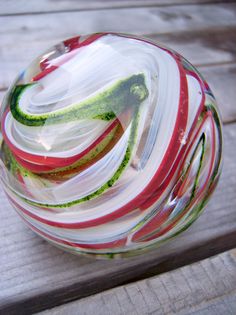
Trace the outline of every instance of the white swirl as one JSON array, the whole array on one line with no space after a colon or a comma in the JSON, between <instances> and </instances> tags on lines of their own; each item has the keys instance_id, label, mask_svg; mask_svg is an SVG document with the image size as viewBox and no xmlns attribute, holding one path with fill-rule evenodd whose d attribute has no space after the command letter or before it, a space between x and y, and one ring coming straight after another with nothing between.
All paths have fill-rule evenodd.
<instances>
[{"instance_id":1,"label":"white swirl","mask_svg":"<svg viewBox=\"0 0 236 315\"><path fill-rule=\"evenodd\" d=\"M29 82L29 74L32 70L26 72L23 84L30 84L28 89L23 85L22 95L17 92L15 98L21 111L17 108L13 97L9 99L11 107L3 119L3 131L6 145L2 160L11 167L2 177L6 191L15 208L37 233L57 244L75 251L95 253L112 253L129 251L159 242L177 233L196 217L212 188L220 169L221 141L221 132L214 99L206 85L192 66L175 53L145 40L124 35L109 34L97 36L95 40L83 45L83 40L78 38L78 47L62 55L49 53L42 57L43 61L49 59L43 68L39 66L33 84ZM82 116L77 115L77 111L81 110Z\"/></svg>"}]
</instances>

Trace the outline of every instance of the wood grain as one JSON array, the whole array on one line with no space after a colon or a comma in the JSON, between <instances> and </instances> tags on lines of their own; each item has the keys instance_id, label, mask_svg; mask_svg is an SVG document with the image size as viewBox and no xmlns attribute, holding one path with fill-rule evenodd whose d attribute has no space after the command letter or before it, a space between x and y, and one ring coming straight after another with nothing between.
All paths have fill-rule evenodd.
<instances>
[{"instance_id":1,"label":"wood grain","mask_svg":"<svg viewBox=\"0 0 236 315\"><path fill-rule=\"evenodd\" d=\"M160 42L167 46L172 48L180 53L196 66L207 65L216 65L236 62L236 48L235 44L236 40L236 27L230 29L224 28L220 30L207 30L203 33L194 31L190 32L178 32L166 35L156 34L146 34L149 38L155 41ZM18 36L21 40L17 45L15 44L16 36L12 36L10 39L3 36L1 36L2 45L0 51L0 68L1 72L0 81L0 90L8 87L18 74L20 72L37 56L44 50L56 43L54 36L57 37L62 31L62 26L57 31L57 35L53 32L51 32L50 37L46 39L42 37L40 40L34 42L33 37L29 40L37 30L28 29L28 38L22 37L19 33ZM65 38L72 36L68 29L65 35ZM10 33L10 28L5 25L5 31ZM63 37L61 35L60 41Z\"/></svg>"},{"instance_id":2,"label":"wood grain","mask_svg":"<svg viewBox=\"0 0 236 315\"><path fill-rule=\"evenodd\" d=\"M50 0L43 0L39 1L35 0L17 0L19 1L11 0L5 1L0 1L0 15L10 15L23 14L42 13L53 12L83 10L94 10L112 8L112 9L116 8L139 7L146 6L144 7L153 6L167 6L174 5L193 4L216 3L227 3L234 2L231 0L88 0L79 0L75 1L71 0L58 0L54 1Z\"/></svg>"},{"instance_id":3,"label":"wood grain","mask_svg":"<svg viewBox=\"0 0 236 315\"><path fill-rule=\"evenodd\" d=\"M232 250L218 255L188 266L154 277L130 284L122 286L58 307L39 313L39 315L62 315L69 314L90 315L94 314L99 315L125 315L129 314L140 315L214 315L232 315L236 314L236 251Z\"/></svg>"},{"instance_id":4,"label":"wood grain","mask_svg":"<svg viewBox=\"0 0 236 315\"><path fill-rule=\"evenodd\" d=\"M189 31L175 32L168 34L147 34L146 36L155 41L162 43L167 46L175 50L181 54L196 66L211 65L227 63L231 63L236 61L236 48L235 44L236 40L236 27L229 28L222 26L220 28L208 29L207 28L203 31Z\"/></svg>"},{"instance_id":5,"label":"wood grain","mask_svg":"<svg viewBox=\"0 0 236 315\"><path fill-rule=\"evenodd\" d=\"M236 58L235 46L236 14L236 3L228 4L207 4L203 6L193 5L186 5L151 8L122 9L78 12L50 14L20 15L13 18L10 16L4 16L0 17L0 36L1 40L0 59L0 89L8 87L17 74L21 71L37 56L52 45L66 38L81 34L99 31L117 31L138 34L146 34L152 38L157 39L184 54L193 63L198 65L203 64L227 62L235 62Z\"/></svg>"},{"instance_id":6,"label":"wood grain","mask_svg":"<svg viewBox=\"0 0 236 315\"><path fill-rule=\"evenodd\" d=\"M219 106L221 110L222 118L225 123L232 122L236 121L236 108L235 104L236 96L236 64L227 64L225 65L209 67L197 67L201 72L209 84L218 102Z\"/></svg>"},{"instance_id":7,"label":"wood grain","mask_svg":"<svg viewBox=\"0 0 236 315\"><path fill-rule=\"evenodd\" d=\"M0 233L3 240L0 245L0 281L1 285L0 296L0 314L7 314L28 314L65 303L76 298L80 298L126 283L158 274L199 260L232 248L236 246L236 216L235 207L236 185L236 165L235 154L236 124L229 124L224 127L225 141L225 151L224 170L217 190L205 211L195 224L187 231L163 246L145 255L126 260L114 261L97 261L81 257L72 256L53 247L35 235L25 227L8 203L1 191Z\"/></svg>"},{"instance_id":8,"label":"wood grain","mask_svg":"<svg viewBox=\"0 0 236 315\"><path fill-rule=\"evenodd\" d=\"M0 314L30 314L133 281L162 273L221 252L236 246L236 214L235 210L236 178L235 144L236 138L236 108L233 103L236 98L236 79L236 4L231 1L195 0L133 0L77 1L67 0L17 1L0 1L0 36L1 40L0 55L0 102L5 90L19 71L25 68L33 58L52 45L67 37L97 31L118 31L146 35L154 40L158 40L178 51L198 67L209 82L217 98L222 111L223 120L229 124L225 126L225 166L219 186L212 200L201 217L190 229L168 244L143 256L121 261L96 261L82 257L76 257L60 251L33 234L21 221L7 202L4 193L0 190L0 286ZM216 263L204 265L204 271L189 265L184 273L190 280L184 278L178 273L161 275L162 281L151 278L151 291L147 288L149 280L144 281L144 287L132 284L124 293L122 287L117 295L104 292L102 298L92 297L90 301L81 300L79 309L88 312L98 313L104 309L104 314L113 313L113 306L120 303L126 314L140 314L147 309L149 313L158 314L169 309L178 311L180 315L191 311L194 315L205 314L209 309L216 314L234 314L235 300L233 294L235 279L234 259L230 253L220 265L220 269ZM223 273L225 267L232 271L232 278ZM60 314L67 314L67 310L61 309L54 310ZM220 300L225 287L225 301ZM159 297L155 308L155 296ZM75 306L68 314L73 314ZM206 3L201 6L194 3ZM111 6L120 8L113 10ZM213 279L213 273L218 275ZM230 286L226 286L231 279Z\"/></svg>"},{"instance_id":9,"label":"wood grain","mask_svg":"<svg viewBox=\"0 0 236 315\"><path fill-rule=\"evenodd\" d=\"M236 60L236 27L228 28L226 23L219 29L205 29L204 32L197 30L190 22L190 30L183 32L176 31L169 34L147 34L148 37L156 41L159 41L181 53L194 64L198 66L200 71L205 75L218 100L219 104L224 104L223 119L226 121L234 121L236 117L235 112L236 110L234 104L229 101L234 100L236 92L235 86L236 80L235 64ZM4 32L0 33L2 45L0 52L0 67L1 71L0 82L0 89L2 90L9 86L19 71L28 65L30 61L42 51L51 45L56 42L55 38L69 37L76 34L72 34L70 28L65 29L63 25L65 24L67 15L60 15L62 23L58 24L58 28L51 29L51 32L45 37L41 35L41 39L34 40L35 34L42 32L41 25L43 20L41 16L34 16L35 21L32 23L32 16L18 17L18 28L12 24L4 23ZM55 19L58 16L54 14L44 15L45 20ZM0 90L0 102L4 93ZM21 40L16 46L17 36ZM180 23L178 15L176 24ZM221 10L221 14L225 14L225 10ZM93 23L97 25L97 19ZM136 26L130 24L131 28ZM12 33L12 36L5 36ZM213 14L217 13L213 9ZM126 26L127 32L129 26ZM27 36L23 35L25 31ZM97 17L99 17L100 11Z\"/></svg>"}]
</instances>

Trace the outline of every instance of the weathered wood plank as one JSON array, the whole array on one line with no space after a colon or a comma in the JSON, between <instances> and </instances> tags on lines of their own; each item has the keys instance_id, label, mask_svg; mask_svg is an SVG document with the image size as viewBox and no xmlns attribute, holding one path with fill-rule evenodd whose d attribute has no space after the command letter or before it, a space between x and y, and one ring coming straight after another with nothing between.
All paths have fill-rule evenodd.
<instances>
[{"instance_id":1,"label":"weathered wood plank","mask_svg":"<svg viewBox=\"0 0 236 315\"><path fill-rule=\"evenodd\" d=\"M199 69L209 84L218 102L219 106L221 110L222 117L224 122L232 122L236 120L236 108L235 104L236 96L236 64L228 64L230 65L225 65L210 67L199 67Z\"/></svg>"},{"instance_id":2,"label":"weathered wood plank","mask_svg":"<svg viewBox=\"0 0 236 315\"><path fill-rule=\"evenodd\" d=\"M197 66L224 63L229 63L236 62L236 47L234 44L236 41L236 27L231 29L225 29L209 31L201 32L180 32L166 35L156 34L148 34L148 37L153 40L158 41L172 48L180 53ZM41 51L46 49L55 43L53 32L48 40L43 38L39 41L30 41L22 38L21 42L15 45L16 36L12 36L11 40L2 37L2 45L0 51L0 67L1 71L0 82L0 88L6 88L21 70L25 68ZM66 38L72 34L68 33L65 37ZM6 32L10 31L6 27ZM60 29L56 32L60 34Z\"/></svg>"},{"instance_id":3,"label":"weathered wood plank","mask_svg":"<svg viewBox=\"0 0 236 315\"><path fill-rule=\"evenodd\" d=\"M236 39L236 21L235 16L236 8L236 4L220 5L204 5L204 10L199 6L193 5L185 6L174 6L161 8L143 9L130 9L104 10L92 12L79 12L28 16L0 17L0 23L1 27L0 32L1 39L0 60L0 89L8 87L11 82L17 74L28 65L31 60L52 45L63 39L82 33L87 33L97 31L115 31L119 30L127 33L148 34L149 37L164 43L180 52L184 55L193 63L198 65L203 64L227 62L236 62L236 51L234 43ZM162 33L169 33L168 36Z\"/></svg>"},{"instance_id":4,"label":"weathered wood plank","mask_svg":"<svg viewBox=\"0 0 236 315\"><path fill-rule=\"evenodd\" d=\"M152 39L157 40L173 48L181 53L194 64L199 66L200 71L205 75L217 97L219 104L224 104L223 109L223 119L230 122L236 118L234 102L229 102L235 99L236 93L235 87L236 79L235 64L230 64L236 61L236 49L234 44L236 40L236 28L228 29L223 27L218 30L207 30L203 33L198 31L186 32L178 32L166 35L156 34L147 35ZM32 24L26 32L28 32L28 38L22 37L22 41L15 45L16 40L16 36L21 37L20 33L9 38L2 35L2 46L0 52L0 70L1 68L0 85L1 89L6 88L14 78L18 72L26 66L33 57L38 55L39 51L51 45L54 41L53 36L58 36L63 31L62 27L64 23L63 22L57 31L57 35L55 35L55 30L50 33L50 37L39 41L33 41L33 35L38 29L32 27L36 24ZM219 66L208 68L202 68L201 65L210 65L219 63L229 63L229 65ZM10 32L17 33L16 29L12 30L9 26L5 25L5 34ZM65 37L71 36L69 30ZM0 101L3 93L1 91L0 96ZM24 26L22 23L21 27L23 30ZM49 14L46 18L50 18Z\"/></svg>"},{"instance_id":5,"label":"weathered wood plank","mask_svg":"<svg viewBox=\"0 0 236 315\"><path fill-rule=\"evenodd\" d=\"M18 1L10 0L5 1L0 1L0 15L30 14L35 13L58 12L63 11L86 10L104 9L111 8L117 8L157 6L164 6L190 4L218 3L222 2L226 3L234 1L230 0L167 0L89 0L91 1L81 0L76 1L68 0L56 0L58 1L43 0L39 1L35 0L22 0Z\"/></svg>"},{"instance_id":6,"label":"weathered wood plank","mask_svg":"<svg viewBox=\"0 0 236 315\"><path fill-rule=\"evenodd\" d=\"M0 198L1 202L0 221L0 233L2 242L0 244L0 280L1 284L0 297L0 309L3 314L28 314L58 305L74 299L83 297L126 283L167 271L193 262L232 248L236 246L236 216L235 207L236 185L236 165L235 154L236 124L225 125L225 149L224 170L218 188L204 213L190 229L171 242L147 254L127 260L115 261L95 261L82 257L77 257L62 252L43 241L24 226L7 202L2 192Z\"/></svg>"},{"instance_id":7,"label":"weathered wood plank","mask_svg":"<svg viewBox=\"0 0 236 315\"><path fill-rule=\"evenodd\" d=\"M236 61L236 48L235 44L236 40L236 27L229 28L222 26L219 28L210 29L206 29L203 31L194 31L174 32L166 35L158 34L147 34L147 37L155 41L162 43L167 46L177 51L184 56L191 62L196 66L219 64L220 63L230 63Z\"/></svg>"},{"instance_id":8,"label":"weathered wood plank","mask_svg":"<svg viewBox=\"0 0 236 315\"><path fill-rule=\"evenodd\" d=\"M146 315L189 315L223 315L236 314L236 250L229 251L188 266L157 276L100 293L96 295L39 313L41 315L63 315L67 314L106 315L110 314L117 315L135 314Z\"/></svg>"},{"instance_id":9,"label":"weathered wood plank","mask_svg":"<svg viewBox=\"0 0 236 315\"><path fill-rule=\"evenodd\" d=\"M236 137L236 127L234 123L226 127L226 167L218 190L213 200L197 223L187 232L171 243L145 256L119 262L102 262L89 260L81 257L74 257L53 248L31 233L20 221L1 195L0 216L0 237L5 240L0 245L0 313L19 314L27 314L60 304L72 299L85 296L130 281L175 268L188 263L236 246L235 183L236 168L233 148ZM20 68L24 68L33 57L38 55L41 50L62 39L79 33L96 31L103 27L109 29L112 25L113 20L126 16L122 22L125 32L147 34L159 32L163 34L151 36L165 39L160 40L179 51L196 64L205 64L230 63L219 66L204 67L200 69L209 81L223 109L223 118L228 122L235 119L235 110L233 101L235 97L235 64L229 64L235 61L235 27L236 23L233 19L235 9L234 5L219 5L216 10L210 5L204 5L208 12L203 19L198 19L201 11L194 6L188 6L182 5L176 16L172 7L165 8L138 10L117 10L117 15L111 10L104 10L97 12L83 12L53 14L48 14L29 16L15 16L10 23L10 17L0 18L1 27L0 32L1 37L0 62L0 88L8 85ZM135 25L140 17L143 24L149 23L150 29L145 26L139 28ZM164 35L170 31L168 23L173 25L175 29L173 34ZM217 22L212 20L220 15L224 17ZM118 22L114 26L115 31L118 26ZM220 28L215 30L217 23ZM5 83L1 85L1 78ZM171 23L166 20L171 18ZM77 27L79 20L81 25ZM128 18L129 13L131 22Z\"/></svg>"}]
</instances>

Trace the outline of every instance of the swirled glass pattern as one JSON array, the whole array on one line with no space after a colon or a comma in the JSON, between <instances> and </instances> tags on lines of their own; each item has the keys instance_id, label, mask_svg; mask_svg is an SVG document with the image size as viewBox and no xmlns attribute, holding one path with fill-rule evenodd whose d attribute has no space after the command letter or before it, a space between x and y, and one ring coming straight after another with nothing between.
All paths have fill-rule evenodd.
<instances>
[{"instance_id":1,"label":"swirled glass pattern","mask_svg":"<svg viewBox=\"0 0 236 315\"><path fill-rule=\"evenodd\" d=\"M19 75L6 94L1 110L1 129L3 137L1 148L1 181L11 204L31 229L53 244L71 252L95 255L99 257L129 256L160 244L184 230L198 217L214 189L220 174L222 149L221 125L215 99L208 85L196 69L179 54L147 39L124 34L99 33L65 40L47 51L36 59Z\"/></svg>"}]
</instances>

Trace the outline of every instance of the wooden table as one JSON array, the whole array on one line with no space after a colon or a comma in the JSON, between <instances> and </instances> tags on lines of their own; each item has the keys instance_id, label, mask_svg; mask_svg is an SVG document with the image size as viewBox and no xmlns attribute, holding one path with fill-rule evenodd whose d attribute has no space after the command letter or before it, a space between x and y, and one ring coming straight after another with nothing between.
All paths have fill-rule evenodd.
<instances>
[{"instance_id":1,"label":"wooden table","mask_svg":"<svg viewBox=\"0 0 236 315\"><path fill-rule=\"evenodd\" d=\"M218 100L224 124L224 169L219 185L212 199L197 222L184 233L171 242L147 254L127 260L113 261L99 261L70 255L53 247L35 235L26 227L8 204L2 191L0 191L0 314L31 314L37 312L44 314L198 314L236 314L236 251L231 249L236 247L236 102L236 1L190 0L107 0L103 1L93 0L80 1L62 0L57 1L47 0L0 0L0 98L19 71L25 67L33 57L60 40L78 34L99 31L117 31L145 35L152 39L160 41L181 53L197 66L209 82Z\"/></svg>"}]
</instances>

